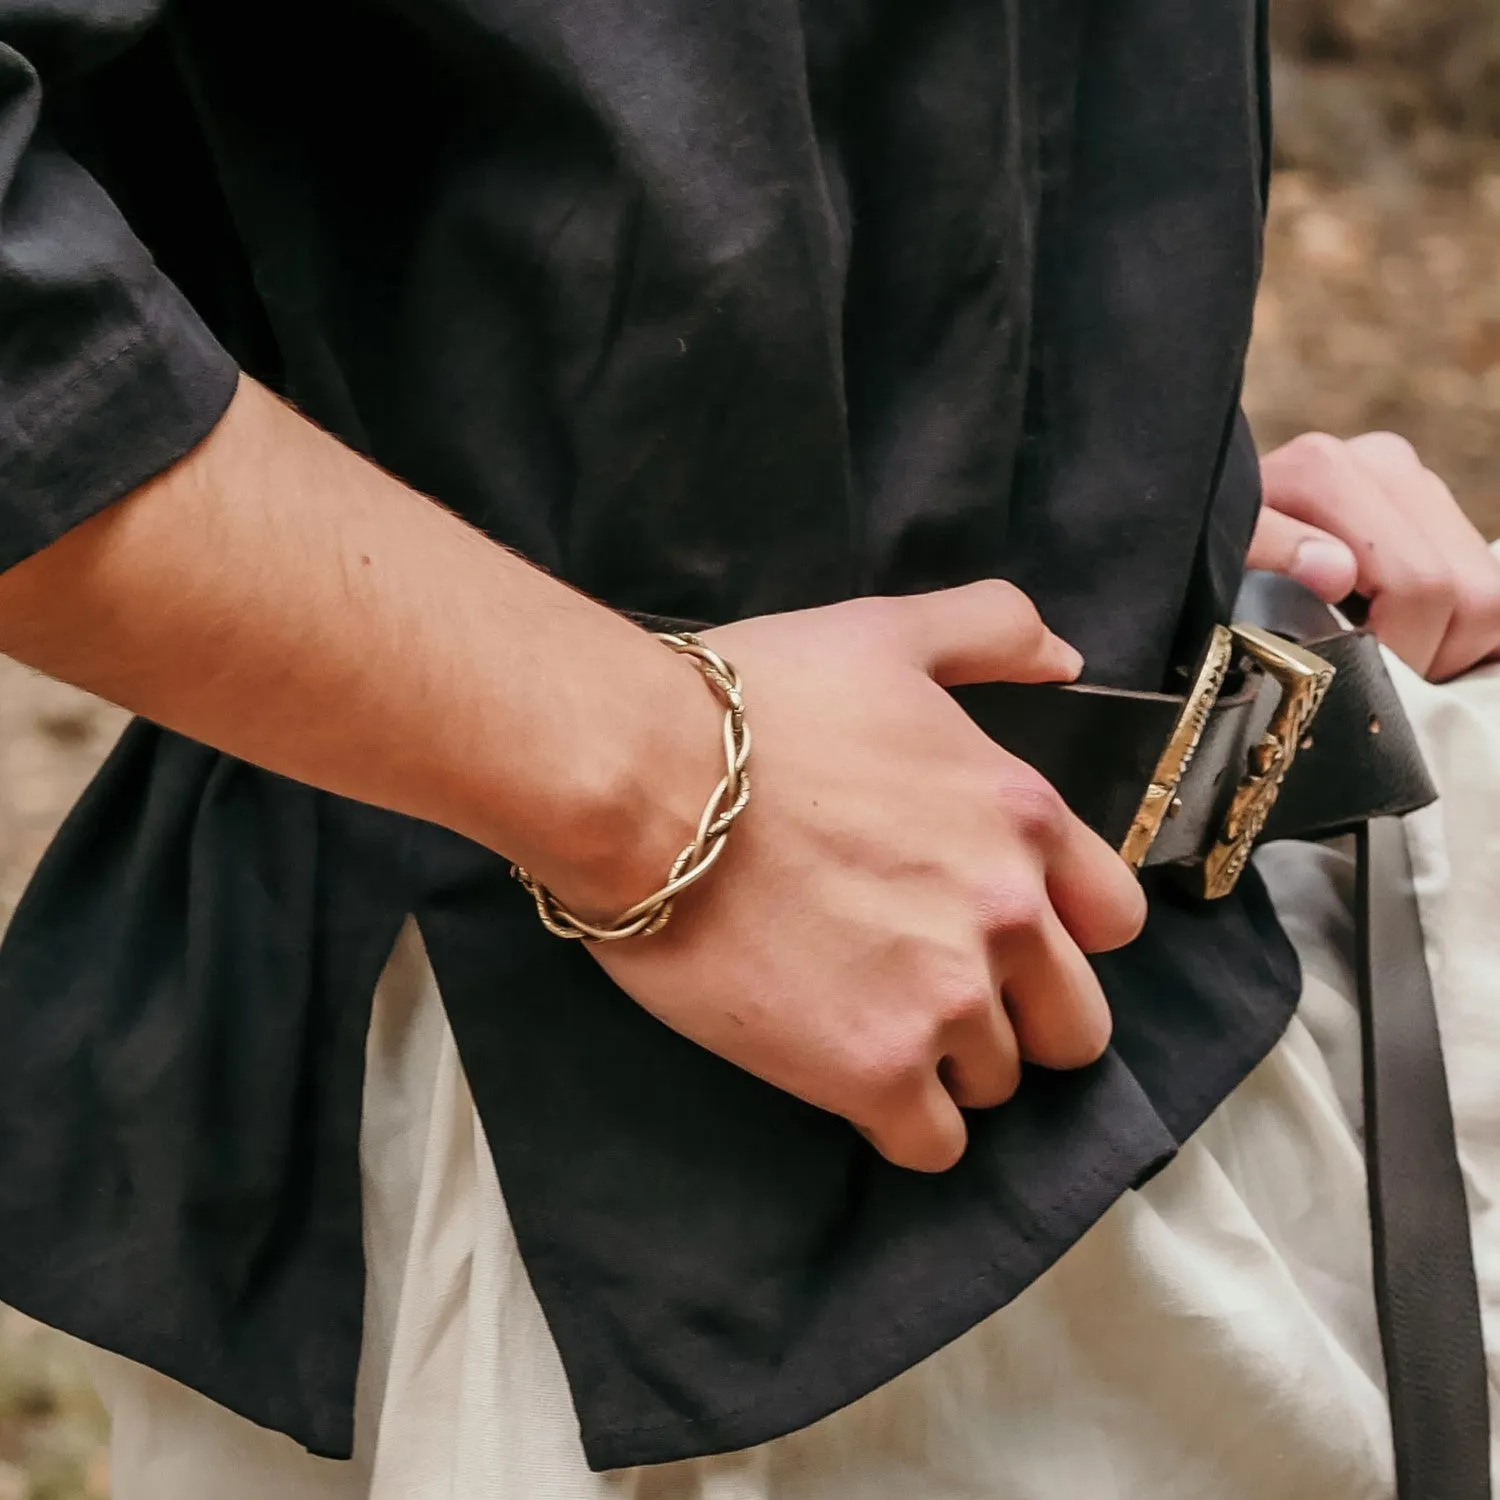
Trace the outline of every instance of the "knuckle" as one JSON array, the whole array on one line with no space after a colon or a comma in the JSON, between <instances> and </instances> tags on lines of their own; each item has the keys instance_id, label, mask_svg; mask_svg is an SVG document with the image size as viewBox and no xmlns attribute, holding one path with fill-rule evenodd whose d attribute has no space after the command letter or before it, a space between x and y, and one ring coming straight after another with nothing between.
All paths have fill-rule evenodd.
<instances>
[{"instance_id":1,"label":"knuckle","mask_svg":"<svg viewBox=\"0 0 1500 1500\"><path fill-rule=\"evenodd\" d=\"M1052 906L1038 877L1019 878L1012 872L989 881L980 892L977 901L977 915L982 931L992 937L1033 931L1041 925Z\"/></svg>"},{"instance_id":2,"label":"knuckle","mask_svg":"<svg viewBox=\"0 0 1500 1500\"><path fill-rule=\"evenodd\" d=\"M1454 591L1453 602L1454 623L1459 627L1474 630L1485 636L1500 632L1500 568L1491 576L1469 576L1459 580Z\"/></svg>"},{"instance_id":3,"label":"knuckle","mask_svg":"<svg viewBox=\"0 0 1500 1500\"><path fill-rule=\"evenodd\" d=\"M992 1013L995 1001L993 991L987 976L976 976L965 981L952 982L936 992L934 1010L941 1029L971 1028L987 1021Z\"/></svg>"},{"instance_id":4,"label":"knuckle","mask_svg":"<svg viewBox=\"0 0 1500 1500\"><path fill-rule=\"evenodd\" d=\"M1070 1069L1088 1066L1097 1061L1108 1049L1113 1034L1113 1018L1101 992L1091 997L1074 996L1065 1015L1055 1018L1044 1039L1037 1040L1025 1053L1030 1060L1053 1068Z\"/></svg>"},{"instance_id":5,"label":"knuckle","mask_svg":"<svg viewBox=\"0 0 1500 1500\"><path fill-rule=\"evenodd\" d=\"M938 1138L923 1146L919 1159L914 1159L913 1166L915 1170L931 1173L946 1172L958 1164L965 1152L967 1144L967 1136L960 1134Z\"/></svg>"},{"instance_id":6,"label":"knuckle","mask_svg":"<svg viewBox=\"0 0 1500 1500\"><path fill-rule=\"evenodd\" d=\"M1028 842L1040 842L1059 832L1070 814L1061 796L1051 784L1038 774L1025 767L1008 776L999 801L1016 832Z\"/></svg>"},{"instance_id":7,"label":"knuckle","mask_svg":"<svg viewBox=\"0 0 1500 1500\"><path fill-rule=\"evenodd\" d=\"M971 585L987 608L1003 619L1009 631L1020 637L1033 634L1038 640L1045 632L1045 626L1031 598L1014 584L1000 578L985 578Z\"/></svg>"},{"instance_id":8,"label":"knuckle","mask_svg":"<svg viewBox=\"0 0 1500 1500\"><path fill-rule=\"evenodd\" d=\"M845 612L852 621L857 621L860 632L868 638L888 642L906 642L916 627L912 597L874 595L845 601L833 607Z\"/></svg>"},{"instance_id":9,"label":"knuckle","mask_svg":"<svg viewBox=\"0 0 1500 1500\"><path fill-rule=\"evenodd\" d=\"M966 1108L983 1109L995 1108L1009 1101L1018 1090L1021 1080L1021 1067L1018 1055L998 1060L982 1084L971 1089L966 1097L960 1101Z\"/></svg>"},{"instance_id":10,"label":"knuckle","mask_svg":"<svg viewBox=\"0 0 1500 1500\"><path fill-rule=\"evenodd\" d=\"M1308 432L1294 439L1283 449L1284 462L1308 478L1316 479L1342 468L1349 462L1347 448L1342 440L1323 432Z\"/></svg>"},{"instance_id":11,"label":"knuckle","mask_svg":"<svg viewBox=\"0 0 1500 1500\"><path fill-rule=\"evenodd\" d=\"M1474 578L1464 590L1463 598L1465 607L1478 619L1488 624L1500 624L1500 559L1486 558L1490 565Z\"/></svg>"},{"instance_id":12,"label":"knuckle","mask_svg":"<svg viewBox=\"0 0 1500 1500\"><path fill-rule=\"evenodd\" d=\"M1436 606L1454 601L1457 595L1457 581L1453 573L1439 562L1406 557L1392 559L1387 572L1387 588L1407 601L1418 606Z\"/></svg>"},{"instance_id":13,"label":"knuckle","mask_svg":"<svg viewBox=\"0 0 1500 1500\"><path fill-rule=\"evenodd\" d=\"M988 577L974 581L970 586L981 598L999 607L1030 608L1030 602L1027 596L1013 584L1006 580L995 577Z\"/></svg>"},{"instance_id":14,"label":"knuckle","mask_svg":"<svg viewBox=\"0 0 1500 1500\"><path fill-rule=\"evenodd\" d=\"M1106 1007L1079 1018L1074 1033L1073 1041L1074 1059L1071 1065L1082 1067L1098 1061L1107 1051L1112 1039L1113 1026L1112 1017Z\"/></svg>"},{"instance_id":15,"label":"knuckle","mask_svg":"<svg viewBox=\"0 0 1500 1500\"><path fill-rule=\"evenodd\" d=\"M1349 446L1376 463L1399 469L1424 469L1420 456L1412 443L1405 437L1389 430L1379 430L1364 434L1350 441Z\"/></svg>"},{"instance_id":16,"label":"knuckle","mask_svg":"<svg viewBox=\"0 0 1500 1500\"><path fill-rule=\"evenodd\" d=\"M1136 879L1125 870L1126 879L1103 905L1111 920L1105 937L1114 939L1098 952L1124 946L1135 940L1145 927L1148 914L1148 904L1144 889Z\"/></svg>"},{"instance_id":17,"label":"knuckle","mask_svg":"<svg viewBox=\"0 0 1500 1500\"><path fill-rule=\"evenodd\" d=\"M886 1037L866 1045L855 1061L852 1071L857 1090L875 1115L888 1114L897 1109L919 1088L934 1065L935 1046L917 1028L908 1028L905 1033Z\"/></svg>"},{"instance_id":18,"label":"knuckle","mask_svg":"<svg viewBox=\"0 0 1500 1500\"><path fill-rule=\"evenodd\" d=\"M946 1119L943 1111L933 1112L931 1099L923 1100L918 1093L904 1093L899 1097L865 1102L863 1106L849 1111L846 1116L883 1156L899 1167L924 1172L943 1172L956 1164L966 1150L967 1136L961 1116L951 1106L951 1096L941 1095L950 1102ZM937 1088L936 1080L927 1080L927 1087Z\"/></svg>"},{"instance_id":19,"label":"knuckle","mask_svg":"<svg viewBox=\"0 0 1500 1500\"><path fill-rule=\"evenodd\" d=\"M885 1157L898 1167L927 1174L940 1174L953 1168L963 1156L967 1143L966 1135L960 1132L935 1134L931 1131L904 1129L877 1139L878 1148Z\"/></svg>"},{"instance_id":20,"label":"knuckle","mask_svg":"<svg viewBox=\"0 0 1500 1500\"><path fill-rule=\"evenodd\" d=\"M1018 1092L1022 1079L1022 1070L1019 1055L1004 1064L998 1076L993 1097L985 1107L996 1107L1009 1101Z\"/></svg>"}]
</instances>

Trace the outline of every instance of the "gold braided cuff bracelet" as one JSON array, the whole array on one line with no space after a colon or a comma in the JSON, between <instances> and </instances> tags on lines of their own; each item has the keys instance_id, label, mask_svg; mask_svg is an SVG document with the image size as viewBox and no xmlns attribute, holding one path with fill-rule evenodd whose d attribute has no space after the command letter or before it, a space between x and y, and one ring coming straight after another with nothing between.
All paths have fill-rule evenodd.
<instances>
[{"instance_id":1,"label":"gold braided cuff bracelet","mask_svg":"<svg viewBox=\"0 0 1500 1500\"><path fill-rule=\"evenodd\" d=\"M746 769L751 739L745 716L740 677L734 668L693 634L657 633L657 640L691 659L725 706L722 735L726 770L704 808L694 839L677 856L661 889L624 911L611 922L595 925L567 909L551 892L520 866L511 865L511 873L533 897L539 917L547 930L558 937L596 942L610 941L657 933L670 921L676 896L706 875L723 853L730 828L748 803L750 784Z\"/></svg>"}]
</instances>

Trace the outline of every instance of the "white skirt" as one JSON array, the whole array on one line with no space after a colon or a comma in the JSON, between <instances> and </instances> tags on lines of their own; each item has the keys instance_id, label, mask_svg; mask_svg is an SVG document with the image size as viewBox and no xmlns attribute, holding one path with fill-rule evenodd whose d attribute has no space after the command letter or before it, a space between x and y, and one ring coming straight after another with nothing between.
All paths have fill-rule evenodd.
<instances>
[{"instance_id":1,"label":"white skirt","mask_svg":"<svg viewBox=\"0 0 1500 1500\"><path fill-rule=\"evenodd\" d=\"M891 1384L805 1430L740 1454L601 1476L587 1470L559 1358L529 1284L420 937L409 923L380 984L370 1042L362 1143L368 1290L353 1462L323 1461L142 1367L95 1353L96 1379L113 1415L114 1500L785 1500L1268 1500L1361 1500L1393 1494L1390 1436L1372 1294L1361 1136L1358 1020L1348 953L1352 875L1348 856L1328 847L1277 845L1259 858L1305 969L1301 1006L1284 1040L1150 1184L1125 1196L1085 1238L1013 1304ZM1473 1222L1492 1388L1500 1366L1500 668L1436 688L1390 661L1444 799L1408 821Z\"/></svg>"}]
</instances>

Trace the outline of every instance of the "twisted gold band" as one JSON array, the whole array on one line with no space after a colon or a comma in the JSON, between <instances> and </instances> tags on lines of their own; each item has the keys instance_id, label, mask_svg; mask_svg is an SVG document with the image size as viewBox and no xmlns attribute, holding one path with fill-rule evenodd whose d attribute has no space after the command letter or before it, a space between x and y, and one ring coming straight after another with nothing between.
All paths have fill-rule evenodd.
<instances>
[{"instance_id":1,"label":"twisted gold band","mask_svg":"<svg viewBox=\"0 0 1500 1500\"><path fill-rule=\"evenodd\" d=\"M593 924L567 909L550 891L517 864L510 871L532 896L544 927L557 937L595 942L612 941L659 932L671 918L675 896L705 876L723 854L729 829L748 803L750 784L746 768L752 739L745 717L740 677L734 668L693 634L657 633L657 638L673 650L690 657L726 707L722 733L726 769L704 809L693 840L677 856L662 887L606 924Z\"/></svg>"}]
</instances>

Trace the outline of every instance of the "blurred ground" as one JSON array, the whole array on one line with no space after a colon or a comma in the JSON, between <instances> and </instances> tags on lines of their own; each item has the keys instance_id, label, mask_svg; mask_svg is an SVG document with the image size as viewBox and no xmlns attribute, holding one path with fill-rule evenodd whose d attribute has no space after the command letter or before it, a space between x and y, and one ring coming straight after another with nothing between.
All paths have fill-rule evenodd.
<instances>
[{"instance_id":1,"label":"blurred ground","mask_svg":"<svg viewBox=\"0 0 1500 1500\"><path fill-rule=\"evenodd\" d=\"M84 1374L72 1343L0 1306L0 1500L108 1500L110 1489L105 1418Z\"/></svg>"},{"instance_id":2,"label":"blurred ground","mask_svg":"<svg viewBox=\"0 0 1500 1500\"><path fill-rule=\"evenodd\" d=\"M1500 536L1500 447L1493 434L1500 415L1500 5L1494 0L1271 0L1277 176L1272 196L1265 276L1245 399L1263 447L1313 427L1345 435L1379 427L1409 436L1490 537Z\"/></svg>"},{"instance_id":3,"label":"blurred ground","mask_svg":"<svg viewBox=\"0 0 1500 1500\"><path fill-rule=\"evenodd\" d=\"M120 711L31 673L0 656L0 929L9 917L31 870L56 826L125 721ZM70 1343L0 1306L0 1500L108 1500L109 1485L104 1419Z\"/></svg>"},{"instance_id":4,"label":"blurred ground","mask_svg":"<svg viewBox=\"0 0 1500 1500\"><path fill-rule=\"evenodd\" d=\"M1460 184L1396 178L1377 182L1335 183L1306 170L1286 169L1276 174L1268 232L1266 268L1247 379L1246 404L1262 446L1271 446L1311 427L1346 435L1379 427L1398 431L1412 439L1430 466L1446 477L1473 518L1493 538L1500 533L1500 165L1500 160Z\"/></svg>"},{"instance_id":5,"label":"blurred ground","mask_svg":"<svg viewBox=\"0 0 1500 1500\"><path fill-rule=\"evenodd\" d=\"M1276 18L1279 160L1268 234L1266 269L1245 400L1264 447L1313 427L1341 434L1386 427L1410 436L1490 537L1500 536L1500 151L1500 6L1493 0L1279 0ZM119 712L0 660L0 928L4 925L45 842L124 722ZM0 1307L0 1500L108 1500L103 1418L68 1343Z\"/></svg>"}]
</instances>

